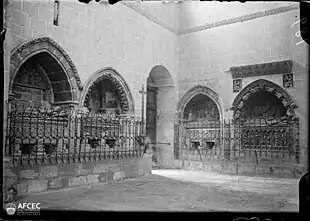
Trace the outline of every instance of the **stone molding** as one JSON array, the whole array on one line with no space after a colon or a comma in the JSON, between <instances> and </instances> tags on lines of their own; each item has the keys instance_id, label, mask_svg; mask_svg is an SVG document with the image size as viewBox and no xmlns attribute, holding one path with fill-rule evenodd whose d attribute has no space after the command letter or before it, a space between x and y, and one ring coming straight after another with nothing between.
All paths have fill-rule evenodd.
<instances>
[{"instance_id":1,"label":"stone molding","mask_svg":"<svg viewBox=\"0 0 310 221\"><path fill-rule=\"evenodd\" d=\"M238 119L240 117L241 111L245 103L251 96L257 92L262 91L266 91L273 94L274 95L279 99L280 99L284 106L286 110L290 112L290 113L294 113L297 106L294 102L291 97L286 91L276 84L270 81L262 79L260 79L251 83L244 88L237 96L234 100L231 108L234 112L234 119Z\"/></svg>"},{"instance_id":2,"label":"stone molding","mask_svg":"<svg viewBox=\"0 0 310 221\"><path fill-rule=\"evenodd\" d=\"M209 97L216 105L218 109L220 115L220 119L223 119L222 107L221 106L219 97L216 92L205 86L200 85L196 85L198 86L195 86L188 91L183 96L179 101L177 106L176 119L181 120L185 109L187 104L189 103L192 98L199 94L203 94Z\"/></svg>"},{"instance_id":3,"label":"stone molding","mask_svg":"<svg viewBox=\"0 0 310 221\"><path fill-rule=\"evenodd\" d=\"M88 79L82 92L82 95L80 101L80 106L82 107L86 107L88 103L90 98L89 96L95 85L96 84L101 81L106 79L107 80L111 81L111 83L115 86L118 96L119 94L121 108L122 112L127 114L134 114L134 109L135 111L134 105L133 98L129 89L125 81L116 71L111 68L107 68L97 72Z\"/></svg>"},{"instance_id":4,"label":"stone molding","mask_svg":"<svg viewBox=\"0 0 310 221\"><path fill-rule=\"evenodd\" d=\"M178 35L178 30L162 21L158 19L154 16L148 13L144 10L140 8L140 7L136 5L141 3L139 2L134 2L122 1L121 3L126 6L138 13L140 14L149 20L157 24L167 30L177 35Z\"/></svg>"},{"instance_id":5,"label":"stone molding","mask_svg":"<svg viewBox=\"0 0 310 221\"><path fill-rule=\"evenodd\" d=\"M68 76L69 79L74 78L76 81L77 85L80 90L84 88L83 87L79 76L76 68L71 59L65 50L56 42L50 38L48 37L40 37L42 38L38 38L32 39L14 49L13 49L11 57L11 68L13 65L13 69L11 69L11 73L19 66L20 66L21 61L27 58L39 50L44 49L57 58L58 60L66 69Z\"/></svg>"},{"instance_id":6,"label":"stone molding","mask_svg":"<svg viewBox=\"0 0 310 221\"><path fill-rule=\"evenodd\" d=\"M232 73L232 77L233 79L259 76L269 75L284 74L290 73L292 72L293 62L292 60L286 60L284 61L279 61L267 63L250 65L234 67L231 67L230 70Z\"/></svg>"},{"instance_id":7,"label":"stone molding","mask_svg":"<svg viewBox=\"0 0 310 221\"><path fill-rule=\"evenodd\" d=\"M151 21L159 25L165 29L177 35L187 34L201 31L221 26L226 25L234 24L234 23L247 21L259 18L276 14L282 13L293 10L299 9L299 4L295 4L293 5L280 7L269 10L249 14L241 16L234 18L226 19L212 23L208 23L187 29L179 30L171 26L151 15L136 5L138 3L126 2L122 1L121 3L126 6L145 17Z\"/></svg>"},{"instance_id":8,"label":"stone molding","mask_svg":"<svg viewBox=\"0 0 310 221\"><path fill-rule=\"evenodd\" d=\"M212 23L207 23L207 24L183 30L178 31L178 35L192 33L209 29L225 25L228 25L233 24L239 22L243 22L259 18L276 14L282 13L293 10L299 9L299 4L295 4L297 5L293 5L276 8L273 9L260 12L253 13L241 16L235 18L227 19Z\"/></svg>"},{"instance_id":9,"label":"stone molding","mask_svg":"<svg viewBox=\"0 0 310 221\"><path fill-rule=\"evenodd\" d=\"M81 81L76 68L69 56L62 47L50 38L48 37L43 37L39 38L31 39L30 40L22 44L16 48L12 50L10 62L10 78L9 93L11 93L14 80L16 75L23 63L24 63L31 57L41 52L46 52L50 54L54 58L55 58L62 67L64 72L67 76L68 81L70 81L72 97L72 101L77 101L77 96L74 96L75 92L82 89Z\"/></svg>"}]
</instances>

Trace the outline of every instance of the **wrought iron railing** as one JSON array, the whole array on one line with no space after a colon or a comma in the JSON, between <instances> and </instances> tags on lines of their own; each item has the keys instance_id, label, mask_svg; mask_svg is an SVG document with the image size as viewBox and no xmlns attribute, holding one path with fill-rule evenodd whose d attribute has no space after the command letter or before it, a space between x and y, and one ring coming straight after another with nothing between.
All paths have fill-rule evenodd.
<instances>
[{"instance_id":1,"label":"wrought iron railing","mask_svg":"<svg viewBox=\"0 0 310 221\"><path fill-rule=\"evenodd\" d=\"M141 157L144 152L142 141L144 136L143 131L143 123L139 117L117 116L113 116L106 114L101 114L91 115L87 112L79 110L65 110L57 109L53 111L18 105L14 105L9 110L7 116L6 144L5 151L6 155L12 157L14 165L24 165L56 163L85 162L99 161L106 159L121 159L126 158Z\"/></svg>"},{"instance_id":2,"label":"wrought iron railing","mask_svg":"<svg viewBox=\"0 0 310 221\"><path fill-rule=\"evenodd\" d=\"M299 161L299 122L297 118L284 118L280 119L256 119L246 120L242 119L233 121L227 120L222 122L218 121L199 121L195 122L191 121L181 121L175 124L175 142L174 153L176 159L182 159L199 160L203 161L208 160L210 156L228 160L234 157L244 157L253 155L262 159L271 159L275 158L290 159L294 157L298 164Z\"/></svg>"},{"instance_id":3,"label":"wrought iron railing","mask_svg":"<svg viewBox=\"0 0 310 221\"><path fill-rule=\"evenodd\" d=\"M175 150L174 148L176 158L181 157L186 157L190 156L191 160L199 160L203 161L203 158L207 156L219 156L223 154L222 135L223 131L222 126L219 121L196 121L198 122L190 121L186 121L184 120L175 125Z\"/></svg>"}]
</instances>

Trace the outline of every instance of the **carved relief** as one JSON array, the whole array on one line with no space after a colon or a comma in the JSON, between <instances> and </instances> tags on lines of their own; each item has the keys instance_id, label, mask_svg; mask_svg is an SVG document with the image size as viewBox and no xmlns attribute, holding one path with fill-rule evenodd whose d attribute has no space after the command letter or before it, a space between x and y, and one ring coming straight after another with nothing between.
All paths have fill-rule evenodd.
<instances>
[{"instance_id":1,"label":"carved relief","mask_svg":"<svg viewBox=\"0 0 310 221\"><path fill-rule=\"evenodd\" d=\"M106 70L104 74L96 79L90 86L87 91L83 103L86 108L88 106L92 95L94 94L98 94L98 98L100 101L102 110L103 109L119 109L123 113L128 113L129 111L133 111L133 105L131 96L129 91L125 91L127 90L126 86L123 86L124 84L117 76L112 74L110 70ZM110 86L111 86L109 91L100 90L100 92L95 90L97 90L101 87L99 86L104 82L109 82ZM100 94L103 92L105 94Z\"/></svg>"},{"instance_id":2,"label":"carved relief","mask_svg":"<svg viewBox=\"0 0 310 221\"><path fill-rule=\"evenodd\" d=\"M205 95L210 98L213 98L211 99L210 99L214 105L213 108L215 110L218 112L219 116L218 118L220 118L221 113L219 107L219 98L217 94L215 92L208 88L204 86L198 85L189 90L181 99L178 104L177 112L177 116L175 116L179 119L183 119L184 115L184 112L187 105L194 96L200 94ZM204 112L201 109L200 113ZM212 111L212 106L211 109Z\"/></svg>"},{"instance_id":3,"label":"carved relief","mask_svg":"<svg viewBox=\"0 0 310 221\"><path fill-rule=\"evenodd\" d=\"M45 75L45 74L40 72L39 70L35 68L27 67L23 66L19 71L15 78L14 83L20 84L22 85L35 86L43 88L49 87L48 88L52 87L49 84L48 80Z\"/></svg>"},{"instance_id":4,"label":"carved relief","mask_svg":"<svg viewBox=\"0 0 310 221\"><path fill-rule=\"evenodd\" d=\"M283 87L285 88L289 88L293 87L293 74L284 74L283 77Z\"/></svg>"},{"instance_id":5,"label":"carved relief","mask_svg":"<svg viewBox=\"0 0 310 221\"><path fill-rule=\"evenodd\" d=\"M199 120L199 121L203 120L210 121L215 121L219 120L219 113L215 103L208 97L205 95L199 94L192 98L191 100L186 106L184 110L183 117L183 119L191 121L195 121Z\"/></svg>"},{"instance_id":6,"label":"carved relief","mask_svg":"<svg viewBox=\"0 0 310 221\"><path fill-rule=\"evenodd\" d=\"M269 81L260 79L254 82L247 86L244 90L240 92L233 102L234 118L237 119L241 116L247 115L249 117L260 117L271 116L276 117L281 115L286 114L287 111L294 112L294 110L297 106L286 92L281 88L275 84ZM245 104L249 102L253 95L257 94L258 91L264 92L264 91L269 93L277 98L280 103L279 106L275 105L271 107L273 105L264 104L263 107L259 104L255 107L250 110L246 108L244 108ZM279 107L283 105L283 108ZM273 101L272 103L277 101ZM257 89L260 88L260 90Z\"/></svg>"},{"instance_id":7,"label":"carved relief","mask_svg":"<svg viewBox=\"0 0 310 221\"><path fill-rule=\"evenodd\" d=\"M12 91L15 97L16 102L25 104L37 107L50 108L50 103L53 102L51 85L43 72L42 74L38 68L29 66L27 63L21 67L14 80Z\"/></svg>"},{"instance_id":8,"label":"carved relief","mask_svg":"<svg viewBox=\"0 0 310 221\"><path fill-rule=\"evenodd\" d=\"M242 79L237 79L233 80L233 92L238 92L242 90Z\"/></svg>"},{"instance_id":9,"label":"carved relief","mask_svg":"<svg viewBox=\"0 0 310 221\"><path fill-rule=\"evenodd\" d=\"M284 61L274 62L268 63L251 65L235 67L231 67L230 70L232 74L233 79L240 78L269 75L282 74L291 73L293 64L293 60L286 60Z\"/></svg>"}]
</instances>

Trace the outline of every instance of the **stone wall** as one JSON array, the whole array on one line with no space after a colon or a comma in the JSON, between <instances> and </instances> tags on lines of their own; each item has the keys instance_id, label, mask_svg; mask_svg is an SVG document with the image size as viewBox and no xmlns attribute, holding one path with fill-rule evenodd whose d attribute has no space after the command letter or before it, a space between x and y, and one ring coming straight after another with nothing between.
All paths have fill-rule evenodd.
<instances>
[{"instance_id":1,"label":"stone wall","mask_svg":"<svg viewBox=\"0 0 310 221\"><path fill-rule=\"evenodd\" d=\"M174 164L169 167L174 169L197 170L201 170L211 172L221 173L234 175L235 174L241 175L258 176L265 177L263 176L272 177L278 177L293 178L300 179L302 175L304 175L307 171L307 167L300 165L295 164L293 165L266 164L257 164L248 162L228 161L221 161L219 160L206 162L202 162L186 160L174 160Z\"/></svg>"},{"instance_id":2,"label":"stone wall","mask_svg":"<svg viewBox=\"0 0 310 221\"><path fill-rule=\"evenodd\" d=\"M17 189L18 197L32 193L66 188L70 188L79 186L110 182L121 180L127 178L132 178L145 175L151 172L152 165L151 160L151 156L147 154L140 158L121 160L107 160L99 162L69 163L69 164L46 165L27 167L15 167L7 165L4 171L4 188L14 187Z\"/></svg>"},{"instance_id":3,"label":"stone wall","mask_svg":"<svg viewBox=\"0 0 310 221\"><path fill-rule=\"evenodd\" d=\"M300 132L301 164L307 165L308 133L308 56L308 47L305 42L299 43L302 39L295 36L299 29L299 25L298 21L300 18L298 7L291 7L278 10L273 10L271 14L265 13L255 14L250 10L243 12L249 16L228 20L221 20L219 17L219 21L187 32L179 35L179 50L178 101L192 88L198 84L208 87L218 94L223 103L221 108L226 119L232 118L233 113L230 109L234 100L238 94L233 92L233 83L232 74L230 68L234 66L239 66L273 62L276 61L293 60L294 88L284 89L292 98L298 107L295 111L300 119ZM254 77L244 78L242 84L242 89L257 79L265 79L275 83L283 88L282 75L278 75L269 75ZM200 14L193 13L192 17L193 22L198 22ZM231 11L229 4L221 6L222 10ZM264 11L264 9L257 6L260 11ZM190 8L183 7L190 10Z\"/></svg>"},{"instance_id":4,"label":"stone wall","mask_svg":"<svg viewBox=\"0 0 310 221\"><path fill-rule=\"evenodd\" d=\"M82 86L87 90L85 86L88 81L94 77L97 73L106 68L111 68L121 75L128 87L133 97L134 106L136 115L141 116L141 95L139 92L143 84L145 85L152 68L158 65L164 66L168 71L172 78L175 85L177 82L177 35L170 30L152 21L146 16L139 14L133 9L124 4L118 3L114 5L100 4L94 1L87 4L72 1L60 0L59 19L59 26L53 25L54 4L54 0L45 0L39 1L29 0L9 0L6 14L7 24L6 44L5 45L6 60L9 61L12 52L30 40L42 37L48 37L57 43L68 55L77 69L77 73L81 80ZM8 94L10 65L5 65L6 78L5 83L5 94ZM77 97L81 97L86 91L79 90ZM173 23L176 23L170 14L167 19ZM174 132L171 128L170 134ZM175 98L173 102L178 102ZM173 124L173 118L170 123Z\"/></svg>"},{"instance_id":5,"label":"stone wall","mask_svg":"<svg viewBox=\"0 0 310 221\"><path fill-rule=\"evenodd\" d=\"M125 5L118 3L112 6L103 4L99 4L94 1L87 5L76 1L60 1L59 27L53 25L54 0L35 1L21 0L9 0L6 15L6 25L7 31L5 45L5 101L7 99L10 68L9 61L11 51L26 42L30 39L47 36L59 44L69 55L76 67L83 85L93 75L104 68L111 67L120 74L128 85L133 97L137 116L141 114L141 96L140 91L142 84L146 85L146 80L154 66L162 65L169 71L176 89L176 98L171 100L171 112L175 112L176 104L189 89L199 84L207 86L218 94L221 101L224 118L231 118L233 113L230 109L237 94L232 92L232 78L229 68L233 66L238 66L284 60L293 60L294 88L287 90L294 100L298 107L296 111L301 121L300 143L302 156L301 163L307 165L308 121L308 48L306 43L300 43L301 39L295 36L299 29L299 24L293 25L300 19L299 8L293 5L284 3L275 3L268 5L264 3L250 6L244 6L241 13L234 14L237 10L232 10L232 5L220 5L222 13L213 13L217 10L206 5L202 8L195 3L183 3L176 9L170 10L177 16L177 20L169 16L160 20L180 30L176 31L162 26L149 16L144 15ZM260 77L274 82L282 86L281 75L247 78L243 83L243 87ZM162 148L163 161L171 161L173 145ZM158 17L167 12L159 7L155 10L145 9ZM165 131L171 141L173 135L172 124L173 120L170 116L169 131ZM204 8L210 8L206 17ZM273 8L283 6L284 8L274 10ZM267 14L263 10L270 10Z\"/></svg>"},{"instance_id":6,"label":"stone wall","mask_svg":"<svg viewBox=\"0 0 310 221\"><path fill-rule=\"evenodd\" d=\"M81 79L83 85L90 77L100 70L111 67L120 74L128 85L133 97L136 110L136 114L141 115L141 94L137 91L141 90L142 84L146 85L146 80L152 68L160 63L167 68L173 79L176 79L177 70L176 57L176 52L177 36L173 33L148 19L125 5L119 3L112 5L100 4L94 1L88 4L80 3L77 1L64 1L60 0L59 19L59 26L53 25L54 0L31 1L23 0L11 0L8 7L7 18L8 27L7 36L7 44L6 51L9 52L14 48L16 48L30 39L48 36L62 47L67 53L73 62ZM8 74L9 67L5 67Z\"/></svg>"}]
</instances>

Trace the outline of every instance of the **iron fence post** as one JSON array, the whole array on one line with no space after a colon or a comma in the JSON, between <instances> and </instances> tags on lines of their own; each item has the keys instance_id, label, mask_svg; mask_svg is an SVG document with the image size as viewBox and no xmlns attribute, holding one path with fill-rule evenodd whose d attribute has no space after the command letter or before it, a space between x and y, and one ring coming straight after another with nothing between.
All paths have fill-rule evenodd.
<instances>
[{"instance_id":1,"label":"iron fence post","mask_svg":"<svg viewBox=\"0 0 310 221\"><path fill-rule=\"evenodd\" d=\"M176 121L174 127L174 157L175 159L179 159L179 123L180 122Z\"/></svg>"},{"instance_id":2,"label":"iron fence post","mask_svg":"<svg viewBox=\"0 0 310 221\"><path fill-rule=\"evenodd\" d=\"M299 129L300 131L299 119L300 118L296 117L293 119L294 131L295 129L294 134L294 138L295 152L295 156L297 164L301 163L300 162L300 151L299 138L300 134Z\"/></svg>"},{"instance_id":3,"label":"iron fence post","mask_svg":"<svg viewBox=\"0 0 310 221\"><path fill-rule=\"evenodd\" d=\"M223 147L224 151L224 158L225 160L229 160L230 158L230 145L231 133L230 129L231 123L229 118L226 123L226 120L224 119L224 148Z\"/></svg>"}]
</instances>

